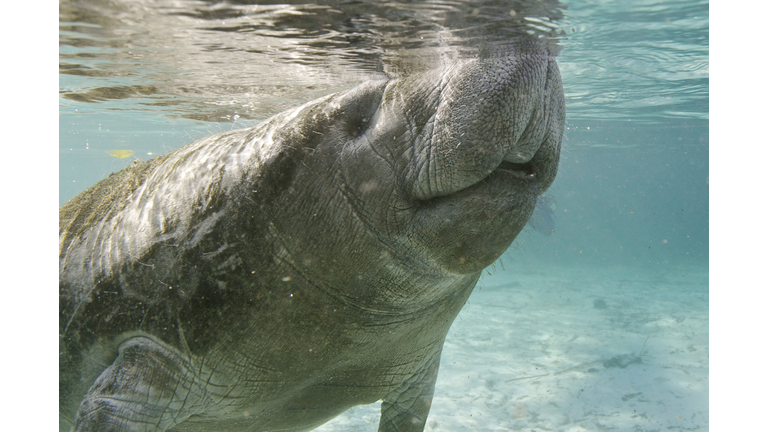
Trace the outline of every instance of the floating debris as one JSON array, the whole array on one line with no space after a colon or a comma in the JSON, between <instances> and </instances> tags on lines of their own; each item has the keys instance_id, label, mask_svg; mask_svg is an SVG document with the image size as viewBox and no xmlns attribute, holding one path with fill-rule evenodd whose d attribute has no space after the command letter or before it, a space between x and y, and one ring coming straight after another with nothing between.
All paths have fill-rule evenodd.
<instances>
[{"instance_id":1,"label":"floating debris","mask_svg":"<svg viewBox=\"0 0 768 432\"><path fill-rule=\"evenodd\" d=\"M126 158L136 153L132 150L111 150L106 152L109 154L109 155L119 159Z\"/></svg>"}]
</instances>

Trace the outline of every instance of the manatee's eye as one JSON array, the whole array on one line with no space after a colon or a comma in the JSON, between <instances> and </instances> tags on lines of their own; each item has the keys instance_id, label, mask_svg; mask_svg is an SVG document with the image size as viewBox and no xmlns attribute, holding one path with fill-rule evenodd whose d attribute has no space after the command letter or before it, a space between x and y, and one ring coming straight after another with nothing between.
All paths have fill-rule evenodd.
<instances>
[{"instance_id":1,"label":"manatee's eye","mask_svg":"<svg viewBox=\"0 0 768 432\"><path fill-rule=\"evenodd\" d=\"M363 134L370 125L379 108L383 92L386 86L386 82L382 81L376 82L370 81L363 84L354 90L341 95L338 99L338 103L333 112L327 117L332 121L332 125L336 131L345 133L353 139Z\"/></svg>"},{"instance_id":2,"label":"manatee's eye","mask_svg":"<svg viewBox=\"0 0 768 432\"><path fill-rule=\"evenodd\" d=\"M361 115L358 113L353 114L347 122L347 133L353 137L356 137L363 133L368 128L370 121L370 116L366 115Z\"/></svg>"}]
</instances>

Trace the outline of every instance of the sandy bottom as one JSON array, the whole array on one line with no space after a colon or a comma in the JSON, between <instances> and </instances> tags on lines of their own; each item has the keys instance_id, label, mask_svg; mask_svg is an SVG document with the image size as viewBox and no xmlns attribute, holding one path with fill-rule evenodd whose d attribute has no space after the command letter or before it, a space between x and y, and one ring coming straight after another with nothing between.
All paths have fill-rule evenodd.
<instances>
[{"instance_id":1,"label":"sandy bottom","mask_svg":"<svg viewBox=\"0 0 768 432\"><path fill-rule=\"evenodd\" d=\"M646 273L641 270L614 268L591 270L561 268L544 274L514 274L501 272L483 278L453 325L445 344L432 408L424 431L526 431L707 431L709 427L709 360L708 275L705 270L676 270L661 274ZM355 407L315 431L377 431L379 404Z\"/></svg>"}]
</instances>

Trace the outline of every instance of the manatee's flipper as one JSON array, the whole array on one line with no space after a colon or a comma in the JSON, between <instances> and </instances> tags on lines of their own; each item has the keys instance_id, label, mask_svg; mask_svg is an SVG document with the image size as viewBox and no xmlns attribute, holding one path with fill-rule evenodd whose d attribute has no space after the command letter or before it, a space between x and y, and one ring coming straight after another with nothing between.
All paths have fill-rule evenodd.
<instances>
[{"instance_id":1,"label":"manatee's flipper","mask_svg":"<svg viewBox=\"0 0 768 432\"><path fill-rule=\"evenodd\" d=\"M399 388L384 399L381 405L381 414L378 432L423 432L431 404L439 365L440 353L438 352L425 366L412 376Z\"/></svg>"},{"instance_id":2,"label":"manatee's flipper","mask_svg":"<svg viewBox=\"0 0 768 432\"><path fill-rule=\"evenodd\" d=\"M195 374L189 362L173 350L147 338L138 337L129 340L121 345L118 357L97 379L84 398L78 410L73 431L127 432L140 431L164 431L202 409L199 389L192 389Z\"/></svg>"}]
</instances>

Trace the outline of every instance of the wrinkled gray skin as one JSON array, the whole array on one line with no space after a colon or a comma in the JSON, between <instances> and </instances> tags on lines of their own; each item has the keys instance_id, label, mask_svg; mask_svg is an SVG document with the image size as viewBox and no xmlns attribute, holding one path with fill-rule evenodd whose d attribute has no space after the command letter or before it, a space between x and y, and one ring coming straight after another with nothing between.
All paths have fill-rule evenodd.
<instances>
[{"instance_id":1,"label":"wrinkled gray skin","mask_svg":"<svg viewBox=\"0 0 768 432\"><path fill-rule=\"evenodd\" d=\"M351 407L383 400L379 431L422 431L428 414L445 335L485 268L504 252L529 219L538 196L548 188L556 174L565 115L563 92L555 57L541 44L491 58L461 61L450 68L390 82L369 82L347 92L327 96L276 116L251 129L226 132L195 142L161 158L135 164L92 187L60 209L60 431L306 431L318 426Z\"/></svg>"}]
</instances>

